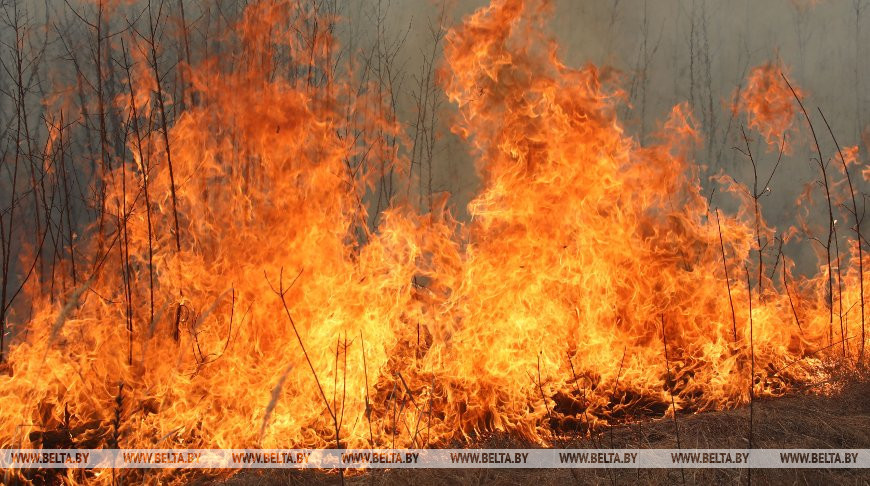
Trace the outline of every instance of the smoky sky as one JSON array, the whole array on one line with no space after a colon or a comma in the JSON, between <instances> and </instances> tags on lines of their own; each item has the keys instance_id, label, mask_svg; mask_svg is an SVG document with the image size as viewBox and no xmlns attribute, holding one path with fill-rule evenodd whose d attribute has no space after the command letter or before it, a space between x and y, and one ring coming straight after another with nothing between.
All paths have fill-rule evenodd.
<instances>
[{"instance_id":1,"label":"smoky sky","mask_svg":"<svg viewBox=\"0 0 870 486\"><path fill-rule=\"evenodd\" d=\"M704 142L693 151L705 191L715 188L706 178L721 171L742 183L749 183L753 168L735 147L742 145L740 126L746 122L730 110L733 97L753 67L772 61L780 62L805 96L807 107L819 124L816 110L821 107L842 145L859 145L865 157L870 98L864 89L868 73L868 0L817 1L803 0L734 1L694 0L636 0L554 1L546 32L559 45L558 54L566 65L579 67L590 63L617 71L627 98L618 112L626 129L642 143L652 143L652 134L676 103L688 102L696 116ZM485 1L369 0L336 4L341 22L335 33L350 59L380 40L394 49L391 68L396 80L395 106L398 120L410 128L415 116L414 91L429 53L434 53L436 66L441 64L443 47L432 49L433 29L456 26L464 16L485 5ZM468 145L449 131L456 108L444 99L437 114L431 190L450 194L449 207L459 220L468 219L467 204L482 188ZM819 176L813 147L805 130L800 130L793 142L795 149L784 158L763 201L764 217L781 232L796 222L796 203L807 185L817 184ZM44 75L68 61L55 34L78 23L70 8L86 11L92 4L28 0L14 4L24 10L36 36L42 35L39 24L48 25L49 48L40 58ZM229 20L244 8L238 1L184 2L193 37L203 37L219 14ZM777 157L752 136L761 174L769 173ZM811 244L793 247L793 258L813 262ZM0 101L5 127L15 118L9 96ZM834 147L829 136L819 137L825 158L834 156ZM733 201L714 195L712 205L733 211ZM31 94L31 100L53 95L47 83ZM0 34L7 44L12 34L8 24ZM70 35L80 35L87 30L78 25ZM4 78L0 86L8 88L12 80ZM823 217L820 210L810 218ZM168 52L178 47L170 42Z\"/></svg>"},{"instance_id":2,"label":"smoky sky","mask_svg":"<svg viewBox=\"0 0 870 486\"><path fill-rule=\"evenodd\" d=\"M832 1L788 0L755 1L667 0L610 0L606 1L554 1L547 32L558 44L558 55L568 66L579 67L589 63L616 70L627 99L618 112L628 132L644 143L652 143L651 136L675 104L688 102L695 115L703 142L694 152L694 161L702 167L700 173L705 192L715 189L708 176L723 172L744 185L752 182L752 165L736 147L744 146L740 127L746 124L745 118L734 115L730 107L752 68L771 61L782 64L791 82L799 87L814 123L824 127L816 109L822 109L841 145L858 145L865 157L870 98L864 88L868 76L868 0ZM816 151L802 118L796 117L792 152L785 155L770 184L770 192L762 198L764 218L781 233L794 225L798 217L797 203L808 184L820 191ZM450 192L453 213L466 218L465 205L481 188L466 144L450 133L449 126L453 107L447 103L441 115L441 136L436 156L435 189ZM389 2L362 3L350 18L364 19L372 9L387 8L391 36L406 35L404 46L404 68L413 73L429 40L429 25L439 18L442 3L430 1ZM760 177L766 180L777 160L776 150L770 151L757 134L748 133L758 160ZM449 2L445 22L448 27L487 2ZM789 250L808 272L816 260L810 244L795 245ZM825 130L817 128L824 158L834 158L836 148ZM714 194L711 205L734 210L734 202ZM825 216L820 204L809 214L810 222Z\"/></svg>"}]
</instances>

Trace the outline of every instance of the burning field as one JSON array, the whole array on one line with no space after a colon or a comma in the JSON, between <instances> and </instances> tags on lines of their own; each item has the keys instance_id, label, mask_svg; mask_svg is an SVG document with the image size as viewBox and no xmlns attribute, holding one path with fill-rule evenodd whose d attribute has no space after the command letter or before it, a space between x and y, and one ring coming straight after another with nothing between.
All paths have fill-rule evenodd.
<instances>
[{"instance_id":1,"label":"burning field","mask_svg":"<svg viewBox=\"0 0 870 486\"><path fill-rule=\"evenodd\" d=\"M478 443L495 434L536 448L598 435L620 425L652 421L674 427L710 412L754 406L754 401L799 393L838 394L866 377L865 267L870 264L862 231L869 174L863 141L817 104L787 64L774 55L747 68L739 83L723 94L726 154L744 168L739 177L712 165L709 133L714 111L684 101L662 114L653 128L633 122L639 96L627 73L604 66L569 64L549 29L556 7L540 0L496 0L460 16L453 4L438 5L418 72L404 75L397 54L403 40L376 29L371 47L340 30L351 14L332 1L170 2L93 1L45 6L2 2L4 84L0 232L2 236L2 300L0 304L0 445L8 449L434 448ZM466 207L432 185L441 143L451 137L460 142L481 181ZM117 483L119 474L65 469L52 475L8 468L2 480ZM765 216L773 186L802 187L791 221L773 224ZM187 481L192 472L125 470L125 481ZM380 26L387 19L379 2L369 20ZM813 171L808 181L795 177L795 165ZM751 433L734 448L753 448ZM398 100L409 92L410 109Z\"/></svg>"}]
</instances>

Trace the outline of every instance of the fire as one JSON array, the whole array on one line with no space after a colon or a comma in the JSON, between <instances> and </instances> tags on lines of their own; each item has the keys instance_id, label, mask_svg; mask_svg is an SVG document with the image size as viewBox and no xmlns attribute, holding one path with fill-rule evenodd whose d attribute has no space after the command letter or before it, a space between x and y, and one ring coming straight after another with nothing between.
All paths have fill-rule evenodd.
<instances>
[{"instance_id":1,"label":"fire","mask_svg":"<svg viewBox=\"0 0 870 486\"><path fill-rule=\"evenodd\" d=\"M742 94L738 108L747 114L748 127L757 131L764 137L768 144L786 150L790 147L786 139L793 126L797 108L794 97L783 74L783 67L778 63L767 63L753 69L749 75L745 89Z\"/></svg>"},{"instance_id":2,"label":"fire","mask_svg":"<svg viewBox=\"0 0 870 486\"><path fill-rule=\"evenodd\" d=\"M229 70L215 60L189 67L189 103L164 137L158 130L127 140L127 154L117 154L104 178L107 220L91 229L89 242L78 249L77 280L54 300L27 286L32 315L19 309L10 321L17 336L7 355L8 373L0 377L0 428L5 446L205 447L426 447L500 430L545 444L554 434L592 431L597 425L643 414L655 417L681 412L735 407L755 396L783 394L800 381L816 381L841 346L850 364L863 348L853 316L848 327L832 332L825 262L814 279L792 275L793 262L780 253L759 277L757 232L751 206L731 215L710 206L702 190L691 148L699 139L689 105L677 105L658 131L657 143L641 146L615 115L623 93L598 68L564 66L544 29L548 7L535 1L499 0L471 15L448 33L440 84L458 111L452 129L468 141L485 185L469 206L470 223L456 222L444 207L422 215L399 197L380 217L378 229L368 230L368 198L384 173L408 174L404 132L375 90L361 90L321 71L335 41L321 31L313 48L272 27L303 22L310 13L286 1L250 5L235 32L246 61ZM751 129L776 142L797 122L795 101L774 64L753 70L742 101ZM133 120L155 107L156 82L141 58L117 102ZM842 256L841 312L860 301L857 255L851 246ZM291 59L307 59L303 73L275 74L274 59L288 52Z\"/></svg>"}]
</instances>

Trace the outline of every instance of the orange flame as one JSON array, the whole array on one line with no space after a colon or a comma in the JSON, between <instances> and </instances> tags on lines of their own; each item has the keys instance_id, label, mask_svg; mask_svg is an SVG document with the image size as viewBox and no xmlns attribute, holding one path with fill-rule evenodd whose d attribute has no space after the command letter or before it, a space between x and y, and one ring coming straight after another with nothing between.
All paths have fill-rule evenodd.
<instances>
[{"instance_id":1,"label":"orange flame","mask_svg":"<svg viewBox=\"0 0 870 486\"><path fill-rule=\"evenodd\" d=\"M788 151L790 146L787 140L787 136L792 128L797 109L794 96L783 77L784 73L782 66L771 62L756 67L751 71L745 88L740 97L738 108L746 114L749 128L754 129L763 135L768 145ZM801 97L801 92L796 88L797 95Z\"/></svg>"},{"instance_id":2,"label":"orange flame","mask_svg":"<svg viewBox=\"0 0 870 486\"><path fill-rule=\"evenodd\" d=\"M473 221L461 226L443 208L423 216L398 203L384 213L377 231L368 231L365 197L385 170L405 171L401 127L386 115L385 101L329 77L320 85L309 76L272 76L273 41L316 71L328 55L328 35L313 48L271 28L305 20L291 1L251 5L237 29L247 61L227 71L215 60L190 69L197 99L170 128L169 145L150 135L105 177L118 230L84 250L90 271L55 302L29 289L33 309L8 357L13 374L0 377L0 424L4 446L236 447L427 446L490 431L505 431L544 443L553 434L640 414L669 414L672 393L678 410L694 411L737 406L755 395L777 395L821 375L830 336L824 267L813 280L792 276L793 262L778 254L776 273L757 275L748 258L756 246L751 207L732 217L707 206L690 153L698 137L688 105L677 105L660 128L655 145L643 146L626 133L614 110L622 95L593 65L577 69L563 65L543 30L547 3L501 0L472 14L448 34L441 80L448 98L460 108L453 129L472 146L485 186L468 207ZM754 70L742 102L753 126L770 141L790 128L795 109L773 64ZM117 99L142 117L154 84L143 74L129 97ZM182 250L176 251L168 159L171 150ZM845 271L846 302L858 300L856 268ZM839 337L854 356L859 346L852 330ZM58 440L53 430L77 430ZM150 205L145 203L143 178L147 178ZM366 162L373 153L385 163Z\"/></svg>"}]
</instances>

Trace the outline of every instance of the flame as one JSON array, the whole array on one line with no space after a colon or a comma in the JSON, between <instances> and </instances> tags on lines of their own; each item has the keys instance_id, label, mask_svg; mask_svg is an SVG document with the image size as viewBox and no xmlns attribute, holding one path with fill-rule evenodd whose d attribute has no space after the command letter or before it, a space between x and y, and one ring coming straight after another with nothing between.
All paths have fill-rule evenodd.
<instances>
[{"instance_id":1,"label":"flame","mask_svg":"<svg viewBox=\"0 0 870 486\"><path fill-rule=\"evenodd\" d=\"M188 105L164 138L157 133L128 141L130 157L119 156L105 178L113 230L94 227L80 249L79 277L58 300L26 288L33 312L14 329L18 337L8 353L9 373L0 377L0 424L4 446L234 447L429 446L499 430L544 443L556 435L638 415L661 416L676 410L695 411L735 407L755 396L779 395L822 376L835 339L853 358L862 345L847 328L832 337L824 264L813 279L792 275L794 263L781 253L770 275L753 265L758 246L753 210L745 199L734 216L710 207L702 192L692 147L700 141L689 106L677 105L659 128L656 142L642 147L615 115L623 93L593 65L577 69L564 65L544 32L548 3L498 0L472 14L448 33L440 84L458 111L452 129L469 143L484 185L469 206L470 223L455 222L444 205L420 215L399 199L381 215L377 230L368 230L367 199L385 172L407 173L403 130L375 89L361 90L320 71L335 41L323 32L313 48L272 27L304 22L311 14L292 2L251 4L234 32L245 61L230 69L213 59L190 68L190 87L198 103ZM795 104L773 64L754 69L741 102L753 128L771 142L791 129ZM134 118L148 118L156 88L142 59L128 94L115 100ZM279 50L304 61L304 75L272 72ZM842 302L859 301L857 268L844 266ZM857 261L851 245L843 262Z\"/></svg>"},{"instance_id":2,"label":"flame","mask_svg":"<svg viewBox=\"0 0 870 486\"><path fill-rule=\"evenodd\" d=\"M738 109L746 114L749 129L757 130L765 139L769 147L776 147L788 152L790 145L786 139L792 129L796 113L795 99L785 79L784 68L778 63L769 62L752 69L738 103ZM796 89L796 96L802 96L800 90Z\"/></svg>"}]
</instances>

